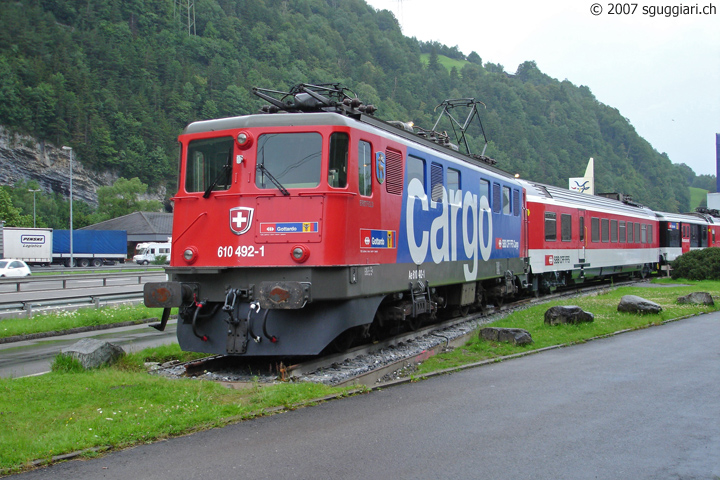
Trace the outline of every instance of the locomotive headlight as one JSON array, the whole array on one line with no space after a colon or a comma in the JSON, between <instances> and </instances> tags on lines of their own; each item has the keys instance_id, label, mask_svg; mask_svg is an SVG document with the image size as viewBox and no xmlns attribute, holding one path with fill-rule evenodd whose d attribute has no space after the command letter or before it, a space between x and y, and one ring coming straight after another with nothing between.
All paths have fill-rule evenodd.
<instances>
[{"instance_id":1,"label":"locomotive headlight","mask_svg":"<svg viewBox=\"0 0 720 480\"><path fill-rule=\"evenodd\" d=\"M291 252L291 256L293 260L299 263L302 263L306 261L310 254L309 250L306 246L302 245L297 245L292 248Z\"/></svg>"},{"instance_id":2,"label":"locomotive headlight","mask_svg":"<svg viewBox=\"0 0 720 480\"><path fill-rule=\"evenodd\" d=\"M243 150L247 149L251 147L253 143L253 137L247 132L242 131L238 133L236 138L239 148Z\"/></svg>"},{"instance_id":3,"label":"locomotive headlight","mask_svg":"<svg viewBox=\"0 0 720 480\"><path fill-rule=\"evenodd\" d=\"M188 264L193 264L197 260L198 254L197 248L193 246L190 246L185 249L183 253L183 257Z\"/></svg>"}]
</instances>

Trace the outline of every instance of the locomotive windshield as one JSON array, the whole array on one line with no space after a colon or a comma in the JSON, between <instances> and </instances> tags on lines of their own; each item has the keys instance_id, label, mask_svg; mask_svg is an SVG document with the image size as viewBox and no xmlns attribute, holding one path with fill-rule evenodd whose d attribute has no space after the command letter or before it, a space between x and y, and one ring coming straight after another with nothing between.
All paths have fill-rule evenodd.
<instances>
[{"instance_id":1,"label":"locomotive windshield","mask_svg":"<svg viewBox=\"0 0 720 480\"><path fill-rule=\"evenodd\" d=\"M232 137L223 137L208 139L194 140L189 143L187 156L185 189L189 192L205 192L208 196L211 190L226 190L230 188L231 181L232 157L234 141Z\"/></svg>"},{"instance_id":2,"label":"locomotive windshield","mask_svg":"<svg viewBox=\"0 0 720 480\"><path fill-rule=\"evenodd\" d=\"M265 134L260 136L258 140L257 160L258 168L256 175L256 186L263 189L282 188L275 184L275 180L285 188L310 188L318 186L320 181L321 165L322 138L319 133L285 133L283 134Z\"/></svg>"}]
</instances>

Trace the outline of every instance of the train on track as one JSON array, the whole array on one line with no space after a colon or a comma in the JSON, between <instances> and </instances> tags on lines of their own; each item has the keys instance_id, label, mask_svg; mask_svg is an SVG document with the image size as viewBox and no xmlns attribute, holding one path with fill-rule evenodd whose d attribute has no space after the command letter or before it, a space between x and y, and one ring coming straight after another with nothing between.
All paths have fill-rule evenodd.
<instances>
[{"instance_id":1,"label":"train on track","mask_svg":"<svg viewBox=\"0 0 720 480\"><path fill-rule=\"evenodd\" d=\"M300 84L287 92L259 89L253 91L270 104L257 114L190 123L179 137L181 152L178 193L174 196L173 245L167 281L145 284L145 305L164 309L159 329L164 329L172 307L179 307L177 337L183 350L238 356L304 356L347 347L355 341L407 329L521 295L536 294L562 286L610 276L645 275L690 249L720 245L720 218L707 214L673 214L654 212L623 197L594 196L523 180L496 168L491 158L469 153L465 128L479 113L475 99L447 100L441 106L455 132L454 144L446 132L424 130L399 122L384 122L374 117L375 106L362 104L353 93L337 84ZM469 113L463 125L454 118L453 109L463 107Z\"/></svg>"}]
</instances>

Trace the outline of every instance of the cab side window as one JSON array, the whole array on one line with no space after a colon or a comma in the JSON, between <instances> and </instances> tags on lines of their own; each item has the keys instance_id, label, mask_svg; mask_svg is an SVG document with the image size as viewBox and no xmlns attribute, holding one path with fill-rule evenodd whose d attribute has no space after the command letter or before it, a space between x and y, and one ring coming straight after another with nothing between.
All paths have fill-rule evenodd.
<instances>
[{"instance_id":1,"label":"cab side window","mask_svg":"<svg viewBox=\"0 0 720 480\"><path fill-rule=\"evenodd\" d=\"M370 143L360 140L358 148L358 162L359 184L359 193L363 196L372 196L372 149Z\"/></svg>"},{"instance_id":2,"label":"cab side window","mask_svg":"<svg viewBox=\"0 0 720 480\"><path fill-rule=\"evenodd\" d=\"M346 133L336 132L331 135L330 140L329 165L328 176L328 183L330 187L339 188L344 188L347 184L347 170L348 156L349 138Z\"/></svg>"}]
</instances>

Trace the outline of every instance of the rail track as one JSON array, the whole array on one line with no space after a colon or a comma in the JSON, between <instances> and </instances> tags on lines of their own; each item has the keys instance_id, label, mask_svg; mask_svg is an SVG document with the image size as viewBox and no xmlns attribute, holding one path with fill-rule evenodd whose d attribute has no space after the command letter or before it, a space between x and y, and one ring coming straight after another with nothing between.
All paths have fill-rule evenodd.
<instances>
[{"instance_id":1,"label":"rail track","mask_svg":"<svg viewBox=\"0 0 720 480\"><path fill-rule=\"evenodd\" d=\"M370 344L358 346L340 353L310 358L281 358L251 359L227 356L216 356L197 361L160 366L154 373L174 377L191 377L223 382L231 386L240 386L249 382L270 383L281 381L300 381L322 383L334 386L357 385L373 386L388 380L395 379L405 371L412 371L416 365L439 353L465 344L480 326L493 322L514 311L534 305L561 298L587 294L609 289L607 284L595 284L589 287L574 288L537 298L526 298L498 307L489 307L485 313L475 313L427 326L411 332L407 332ZM614 287L634 282L616 282Z\"/></svg>"}]
</instances>

